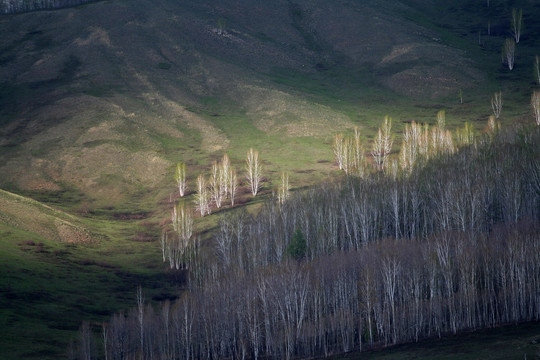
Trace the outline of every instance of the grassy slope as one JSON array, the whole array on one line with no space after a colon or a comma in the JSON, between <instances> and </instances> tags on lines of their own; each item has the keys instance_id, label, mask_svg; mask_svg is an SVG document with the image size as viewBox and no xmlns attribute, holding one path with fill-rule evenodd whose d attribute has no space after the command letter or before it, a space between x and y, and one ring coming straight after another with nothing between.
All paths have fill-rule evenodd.
<instances>
[{"instance_id":1,"label":"grassy slope","mask_svg":"<svg viewBox=\"0 0 540 360\"><path fill-rule=\"evenodd\" d=\"M502 122L529 121L528 98L533 87L532 62L540 48L534 41L540 29L534 21L539 6L514 0L514 6L523 6L525 26L514 71L510 72L500 65L500 44L507 31L510 7L496 1L487 13L482 2L463 0L446 5L423 0L396 2L326 2L321 0L248 4L232 0L219 2L119 0L91 4L75 8L1 17L0 64L0 186L80 216L71 220L91 235L93 242L77 245L57 241L55 219L70 217L27 200L25 214L43 214L42 228L24 227L27 216L0 211L0 256L3 265L0 276L1 327L0 342L3 358L57 358L82 319L102 320L106 314L133 305L135 287L141 283L153 299L177 295L179 280L169 276L161 265L158 246L159 222L168 217L174 162L186 161L191 182L226 151L240 173L246 151L251 145L260 151L268 181L263 192L269 193L281 170L291 171L291 183L296 189L337 175L330 150L332 133L360 126L366 139L373 134L384 114L393 117L397 132L410 120L433 122L437 110L446 109L449 128L471 120L480 130L491 112L489 103L492 92L503 90L504 104ZM197 222L198 231L205 231L216 223L215 216ZM220 17L226 21L226 36L218 36L214 31ZM488 16L494 33L488 38L483 32ZM463 88L464 104L458 102L458 91ZM11 195L1 193L0 200L12 199ZM484 46L477 45L479 29Z\"/></svg>"},{"instance_id":2,"label":"grassy slope","mask_svg":"<svg viewBox=\"0 0 540 360\"><path fill-rule=\"evenodd\" d=\"M0 270L0 352L2 359L44 358L60 358L83 318L91 321L101 321L104 315L130 307L134 304L135 290L138 285L143 286L148 299L158 300L175 296L181 281L176 275L164 273L164 268L155 260L158 256L156 247L151 243L132 241L134 224L120 220L116 221L76 218L27 198L0 191L0 249L0 262L2 266ZM56 231L59 223L66 223L67 219L79 229L91 226L95 232L85 231L87 243L73 243L58 240ZM115 238L104 237L103 232Z\"/></svg>"}]
</instances>

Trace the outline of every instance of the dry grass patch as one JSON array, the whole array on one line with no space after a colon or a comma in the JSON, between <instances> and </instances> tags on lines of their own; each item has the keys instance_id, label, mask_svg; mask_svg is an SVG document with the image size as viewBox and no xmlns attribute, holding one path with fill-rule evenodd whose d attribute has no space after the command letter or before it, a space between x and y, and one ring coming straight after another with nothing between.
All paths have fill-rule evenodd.
<instances>
[{"instance_id":1,"label":"dry grass patch","mask_svg":"<svg viewBox=\"0 0 540 360\"><path fill-rule=\"evenodd\" d=\"M89 243L93 241L89 230L78 224L78 220L73 216L30 199L1 190L0 191L0 222L39 235L44 238L49 240L76 243Z\"/></svg>"},{"instance_id":2,"label":"dry grass patch","mask_svg":"<svg viewBox=\"0 0 540 360\"><path fill-rule=\"evenodd\" d=\"M272 134L281 134L292 137L315 136L324 136L337 131L342 131L353 126L348 117L326 106L306 101L295 96L282 91L269 89L251 85L245 85L238 89L248 110L247 115L254 120L254 125L260 130Z\"/></svg>"}]
</instances>

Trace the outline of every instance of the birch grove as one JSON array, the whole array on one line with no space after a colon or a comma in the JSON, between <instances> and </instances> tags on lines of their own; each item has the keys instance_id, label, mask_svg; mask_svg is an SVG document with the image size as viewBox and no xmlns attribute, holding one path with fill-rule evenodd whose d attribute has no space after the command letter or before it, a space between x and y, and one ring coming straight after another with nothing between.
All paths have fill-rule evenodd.
<instances>
[{"instance_id":1,"label":"birch grove","mask_svg":"<svg viewBox=\"0 0 540 360\"><path fill-rule=\"evenodd\" d=\"M538 174L540 127L535 126L509 131L500 130L475 136L470 124L461 129L453 151L435 144L447 135L443 122L431 128L412 123L405 131L409 137L403 140L409 148L403 158L417 158L413 166L399 167L396 174L377 172L364 178L346 177L341 182L296 193L279 205L270 199L256 215L241 209L222 217L206 252L198 255L190 267L188 291L173 304L164 303L156 308L138 303L138 310L114 315L103 329L102 357L189 359L212 358L274 359L311 358L402 343L516 322L540 320L540 196ZM87 354L92 335L88 330L81 329L81 354ZM303 241L301 256L288 256L301 234Z\"/></svg>"}]
</instances>

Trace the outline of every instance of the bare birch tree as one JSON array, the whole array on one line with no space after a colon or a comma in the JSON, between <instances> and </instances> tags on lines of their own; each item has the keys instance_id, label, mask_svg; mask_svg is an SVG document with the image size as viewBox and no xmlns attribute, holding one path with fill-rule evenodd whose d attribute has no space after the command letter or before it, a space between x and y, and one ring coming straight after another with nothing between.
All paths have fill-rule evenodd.
<instances>
[{"instance_id":1,"label":"bare birch tree","mask_svg":"<svg viewBox=\"0 0 540 360\"><path fill-rule=\"evenodd\" d=\"M231 207L233 207L235 202L235 196L237 191L238 185L237 175L235 170L231 168L229 171L229 184L228 182L229 187L228 192L230 197L231 203Z\"/></svg>"},{"instance_id":2,"label":"bare birch tree","mask_svg":"<svg viewBox=\"0 0 540 360\"><path fill-rule=\"evenodd\" d=\"M227 154L224 154L221 162L219 168L219 188L223 198L226 199L229 194L230 185L229 184L231 180L230 178L231 172L231 167L230 160Z\"/></svg>"},{"instance_id":3,"label":"bare birch tree","mask_svg":"<svg viewBox=\"0 0 540 360\"><path fill-rule=\"evenodd\" d=\"M536 124L540 126L540 91L534 91L531 97L531 106L532 106Z\"/></svg>"},{"instance_id":4,"label":"bare birch tree","mask_svg":"<svg viewBox=\"0 0 540 360\"><path fill-rule=\"evenodd\" d=\"M438 126L440 130L445 130L446 126L446 121L445 110L440 110L437 114L437 126Z\"/></svg>"},{"instance_id":5,"label":"bare birch tree","mask_svg":"<svg viewBox=\"0 0 540 360\"><path fill-rule=\"evenodd\" d=\"M487 132L490 136L491 138L499 132L501 127L500 124L501 123L497 121L494 116L490 116L488 119L487 128Z\"/></svg>"},{"instance_id":6,"label":"bare birch tree","mask_svg":"<svg viewBox=\"0 0 540 360\"><path fill-rule=\"evenodd\" d=\"M176 168L175 179L176 180L179 193L180 197L183 197L185 194L187 189L186 174L186 164L184 163L178 163Z\"/></svg>"},{"instance_id":7,"label":"bare birch tree","mask_svg":"<svg viewBox=\"0 0 540 360\"><path fill-rule=\"evenodd\" d=\"M207 186L206 180L204 176L200 174L197 179L197 192L195 195L194 200L196 209L200 214L201 216L205 216L206 214L210 214L211 209L210 208L210 195Z\"/></svg>"},{"instance_id":8,"label":"bare birch tree","mask_svg":"<svg viewBox=\"0 0 540 360\"><path fill-rule=\"evenodd\" d=\"M513 70L514 66L515 56L515 46L516 44L514 40L510 38L507 38L504 43L502 51L503 63L506 63L509 69L509 70Z\"/></svg>"},{"instance_id":9,"label":"bare birch tree","mask_svg":"<svg viewBox=\"0 0 540 360\"><path fill-rule=\"evenodd\" d=\"M182 204L175 206L172 213L172 221L173 229L176 234L176 238L169 239L169 246L168 244L169 251L170 263L175 265L177 270L186 265L186 258L190 240L192 236L193 228L193 218L191 212L187 209L183 203Z\"/></svg>"},{"instance_id":10,"label":"bare birch tree","mask_svg":"<svg viewBox=\"0 0 540 360\"><path fill-rule=\"evenodd\" d=\"M366 163L363 146L361 142L360 133L358 127L354 127L354 135L352 143L353 147L353 154L352 158L354 175L359 176L357 177L364 178L366 175L367 171L366 167Z\"/></svg>"},{"instance_id":11,"label":"bare birch tree","mask_svg":"<svg viewBox=\"0 0 540 360\"><path fill-rule=\"evenodd\" d=\"M144 341L145 329L144 324L145 314L144 312L145 298L142 292L142 287L139 285L137 288L136 298L137 304L137 322L138 322L140 353L139 352L140 359L144 359Z\"/></svg>"},{"instance_id":12,"label":"bare birch tree","mask_svg":"<svg viewBox=\"0 0 540 360\"><path fill-rule=\"evenodd\" d=\"M358 127L355 127L353 137L344 137L343 134L336 134L334 138L333 150L335 155L336 160L340 169L344 171L347 175L352 175L360 177L364 177L366 174L366 163L362 144Z\"/></svg>"},{"instance_id":13,"label":"bare birch tree","mask_svg":"<svg viewBox=\"0 0 540 360\"><path fill-rule=\"evenodd\" d=\"M518 9L513 8L512 10L511 21L511 32L512 34L516 44L519 43L520 39L522 24L522 9L516 10Z\"/></svg>"},{"instance_id":14,"label":"bare birch tree","mask_svg":"<svg viewBox=\"0 0 540 360\"><path fill-rule=\"evenodd\" d=\"M289 196L289 192L290 188L289 183L289 177L288 173L282 171L281 182L278 188L278 195L277 193L278 199L279 204L283 204L285 201Z\"/></svg>"},{"instance_id":15,"label":"bare birch tree","mask_svg":"<svg viewBox=\"0 0 540 360\"><path fill-rule=\"evenodd\" d=\"M246 162L247 178L250 185L251 192L253 196L256 196L261 187L262 177L262 166L259 161L258 155L258 151L253 150L251 147L247 154Z\"/></svg>"},{"instance_id":16,"label":"bare birch tree","mask_svg":"<svg viewBox=\"0 0 540 360\"><path fill-rule=\"evenodd\" d=\"M222 179L220 167L217 162L214 161L212 165L210 177L209 181L210 193L211 198L213 202L218 210L220 208L222 203L223 197Z\"/></svg>"},{"instance_id":17,"label":"bare birch tree","mask_svg":"<svg viewBox=\"0 0 540 360\"><path fill-rule=\"evenodd\" d=\"M457 129L456 132L456 140L457 146L464 146L473 145L475 140L474 128L473 128L472 124L471 124L467 122L462 129Z\"/></svg>"},{"instance_id":18,"label":"bare birch tree","mask_svg":"<svg viewBox=\"0 0 540 360\"><path fill-rule=\"evenodd\" d=\"M374 141L372 153L374 160L376 169L381 170L385 167L387 158L391 151L393 143L393 137L391 133L392 120L386 115L381 128L379 128L377 136Z\"/></svg>"},{"instance_id":19,"label":"bare birch tree","mask_svg":"<svg viewBox=\"0 0 540 360\"><path fill-rule=\"evenodd\" d=\"M535 77L538 84L540 85L540 58L537 54L535 57L534 68Z\"/></svg>"},{"instance_id":20,"label":"bare birch tree","mask_svg":"<svg viewBox=\"0 0 540 360\"><path fill-rule=\"evenodd\" d=\"M344 160L343 161L344 155L344 138L343 134L336 134L334 137L333 148L334 154L340 170L344 169L343 168Z\"/></svg>"},{"instance_id":21,"label":"bare birch tree","mask_svg":"<svg viewBox=\"0 0 540 360\"><path fill-rule=\"evenodd\" d=\"M493 97L491 99L491 105L493 113L493 114L497 120L499 118L502 111L502 104L503 106L502 97L502 92L497 92L499 93L494 93Z\"/></svg>"}]
</instances>

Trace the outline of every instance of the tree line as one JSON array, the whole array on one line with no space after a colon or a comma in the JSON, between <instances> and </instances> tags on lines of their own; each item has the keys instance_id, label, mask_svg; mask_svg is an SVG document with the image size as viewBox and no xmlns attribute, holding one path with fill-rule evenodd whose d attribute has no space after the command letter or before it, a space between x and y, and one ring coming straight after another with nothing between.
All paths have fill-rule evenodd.
<instances>
[{"instance_id":1,"label":"tree line","mask_svg":"<svg viewBox=\"0 0 540 360\"><path fill-rule=\"evenodd\" d=\"M97 1L95 0L0 0L0 12L5 14L23 12L38 10L50 9L54 9L75 6L90 2Z\"/></svg>"},{"instance_id":2,"label":"tree line","mask_svg":"<svg viewBox=\"0 0 540 360\"><path fill-rule=\"evenodd\" d=\"M258 214L252 215L241 209L222 217L216 234L210 242L194 250L190 269L189 289L175 302L166 301L156 307L140 301L135 309L114 315L102 328L99 342L83 323L78 358L135 359L156 359L283 358L320 356L418 340L424 338L540 318L540 128L536 127L491 131L453 152L441 151L409 170L378 172L361 177L349 176L339 183L323 185L294 195L283 203L270 198ZM99 345L99 352L92 351L91 342Z\"/></svg>"},{"instance_id":3,"label":"tree line","mask_svg":"<svg viewBox=\"0 0 540 360\"><path fill-rule=\"evenodd\" d=\"M144 303L126 313L117 313L102 328L101 353L105 359L212 359L229 358L242 359L310 357L368 349L379 346L415 341L424 338L510 323L540 319L540 247L538 222L524 221L517 224L500 226L485 234L446 232L428 239L402 240L388 239L367 245L361 250L322 256L311 262L284 261L271 267L233 276L227 275L217 281L195 288L173 303L166 301L156 308ZM81 331L81 339L86 335L80 358L96 358L88 331Z\"/></svg>"}]
</instances>

